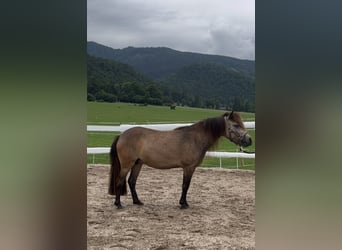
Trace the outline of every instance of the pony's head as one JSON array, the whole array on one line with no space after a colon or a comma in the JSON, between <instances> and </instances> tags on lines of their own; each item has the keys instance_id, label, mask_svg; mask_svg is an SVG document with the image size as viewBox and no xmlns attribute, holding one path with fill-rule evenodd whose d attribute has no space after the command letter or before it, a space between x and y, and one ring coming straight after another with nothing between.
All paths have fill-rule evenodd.
<instances>
[{"instance_id":1,"label":"pony's head","mask_svg":"<svg viewBox=\"0 0 342 250\"><path fill-rule=\"evenodd\" d=\"M233 111L230 113L226 112L223 116L225 121L225 137L237 145L245 147L249 146L252 144L252 140L248 132L244 126L244 125L239 114Z\"/></svg>"}]
</instances>

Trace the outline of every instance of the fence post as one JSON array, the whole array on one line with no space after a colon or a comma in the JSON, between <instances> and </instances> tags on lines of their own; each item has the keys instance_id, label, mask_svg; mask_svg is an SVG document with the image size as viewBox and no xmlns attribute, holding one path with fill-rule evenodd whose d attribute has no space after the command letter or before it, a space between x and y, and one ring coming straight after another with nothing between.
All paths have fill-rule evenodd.
<instances>
[{"instance_id":1,"label":"fence post","mask_svg":"<svg viewBox=\"0 0 342 250\"><path fill-rule=\"evenodd\" d=\"M239 169L238 163L239 165L239 159L238 161L239 158L237 156L236 161L236 169ZM238 152L238 150L235 151Z\"/></svg>"},{"instance_id":2,"label":"fence post","mask_svg":"<svg viewBox=\"0 0 342 250\"><path fill-rule=\"evenodd\" d=\"M94 165L95 155L95 154L93 154L93 163Z\"/></svg>"},{"instance_id":3,"label":"fence post","mask_svg":"<svg viewBox=\"0 0 342 250\"><path fill-rule=\"evenodd\" d=\"M220 168L222 168L222 158L220 157L219 156Z\"/></svg>"}]
</instances>

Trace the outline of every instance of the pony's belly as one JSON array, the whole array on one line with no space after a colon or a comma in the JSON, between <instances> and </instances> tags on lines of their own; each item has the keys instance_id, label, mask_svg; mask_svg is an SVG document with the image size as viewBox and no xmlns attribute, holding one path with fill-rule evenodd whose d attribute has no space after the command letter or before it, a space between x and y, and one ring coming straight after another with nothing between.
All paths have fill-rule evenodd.
<instances>
[{"instance_id":1,"label":"pony's belly","mask_svg":"<svg viewBox=\"0 0 342 250\"><path fill-rule=\"evenodd\" d=\"M181 166L177 165L158 165L146 164L145 162L145 166L146 165L153 168L158 169L168 169L177 168L181 168Z\"/></svg>"},{"instance_id":2,"label":"pony's belly","mask_svg":"<svg viewBox=\"0 0 342 250\"><path fill-rule=\"evenodd\" d=\"M165 158L158 156L160 157L152 157L154 158L149 157L145 157L142 159L143 163L151 167L159 169L168 169L182 167L182 165L180 161L176 159L170 159L169 157L165 157Z\"/></svg>"},{"instance_id":3,"label":"pony's belly","mask_svg":"<svg viewBox=\"0 0 342 250\"><path fill-rule=\"evenodd\" d=\"M140 158L144 163L145 164L151 167L159 169L183 168L186 167L191 166L195 166L200 160L200 156L197 157L193 155L185 155L185 154L182 156L178 154L179 155L167 154L160 154L152 156L148 155L144 157Z\"/></svg>"}]
</instances>

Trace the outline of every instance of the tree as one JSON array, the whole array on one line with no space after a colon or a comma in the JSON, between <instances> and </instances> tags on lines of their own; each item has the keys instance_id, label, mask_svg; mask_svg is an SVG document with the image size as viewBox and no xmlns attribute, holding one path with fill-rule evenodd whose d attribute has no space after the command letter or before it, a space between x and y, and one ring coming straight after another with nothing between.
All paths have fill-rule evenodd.
<instances>
[{"instance_id":1,"label":"tree","mask_svg":"<svg viewBox=\"0 0 342 250\"><path fill-rule=\"evenodd\" d=\"M103 90L101 90L95 94L95 96L96 100L100 101L111 102L116 102L117 98L115 95L108 93Z\"/></svg>"},{"instance_id":2,"label":"tree","mask_svg":"<svg viewBox=\"0 0 342 250\"><path fill-rule=\"evenodd\" d=\"M96 101L96 98L93 94L89 93L87 95L87 101Z\"/></svg>"}]
</instances>

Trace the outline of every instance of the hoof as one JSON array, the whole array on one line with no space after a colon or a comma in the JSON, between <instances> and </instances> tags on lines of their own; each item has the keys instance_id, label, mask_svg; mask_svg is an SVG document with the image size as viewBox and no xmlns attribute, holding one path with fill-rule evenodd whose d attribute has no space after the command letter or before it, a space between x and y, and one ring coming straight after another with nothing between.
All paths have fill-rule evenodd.
<instances>
[{"instance_id":1,"label":"hoof","mask_svg":"<svg viewBox=\"0 0 342 250\"><path fill-rule=\"evenodd\" d=\"M122 209L123 208L121 204L122 203L119 203L115 202L114 205L117 206L117 209Z\"/></svg>"},{"instance_id":2,"label":"hoof","mask_svg":"<svg viewBox=\"0 0 342 250\"><path fill-rule=\"evenodd\" d=\"M185 209L189 208L189 205L187 204L181 204L181 208L180 206L181 209Z\"/></svg>"}]
</instances>

